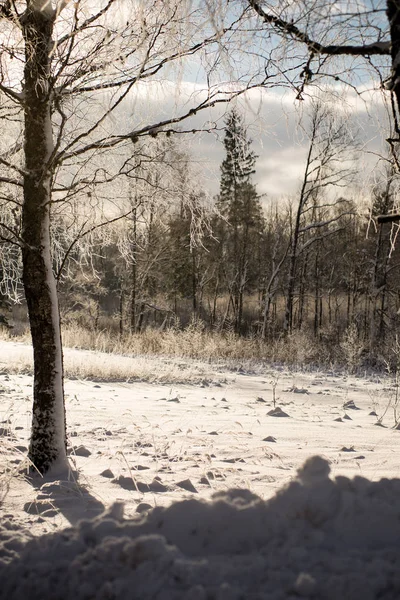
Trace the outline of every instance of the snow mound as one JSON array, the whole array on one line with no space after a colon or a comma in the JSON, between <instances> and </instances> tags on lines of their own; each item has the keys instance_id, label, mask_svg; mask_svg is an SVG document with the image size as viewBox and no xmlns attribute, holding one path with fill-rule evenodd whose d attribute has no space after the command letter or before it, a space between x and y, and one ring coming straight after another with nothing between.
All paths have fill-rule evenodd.
<instances>
[{"instance_id":1,"label":"snow mound","mask_svg":"<svg viewBox=\"0 0 400 600\"><path fill-rule=\"evenodd\" d=\"M246 490L232 490L215 495L211 502L192 499L175 503L167 508L157 508L132 520L123 520L123 505L115 504L104 514L90 521L82 521L76 527L31 540L6 522L0 528L0 598L18 600L87 600L91 599L138 600L271 600L309 598L340 600L397 600L400 596L400 479L375 482L359 477L351 480L345 477L329 478L329 464L319 456L308 460L298 472L297 477L267 502Z\"/></svg>"}]
</instances>

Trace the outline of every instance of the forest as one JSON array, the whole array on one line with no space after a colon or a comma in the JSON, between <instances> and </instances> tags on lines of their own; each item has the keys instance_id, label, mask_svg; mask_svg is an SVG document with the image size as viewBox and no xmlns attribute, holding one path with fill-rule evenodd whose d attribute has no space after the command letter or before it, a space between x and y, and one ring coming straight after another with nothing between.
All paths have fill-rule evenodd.
<instances>
[{"instance_id":1,"label":"forest","mask_svg":"<svg viewBox=\"0 0 400 600\"><path fill-rule=\"evenodd\" d=\"M269 200L258 195L254 179L258 163L242 112L234 107L225 118L223 138L225 157L220 166L219 194L211 198L189 152L180 141L151 139L141 150L148 160L131 175L118 201L124 208L123 216L105 218L107 200L101 213L97 197L90 221L72 206L70 213L57 216L52 226L54 267L57 277L62 321L74 346L92 347L85 339L96 340L96 332L109 336L128 348L133 335L139 336L147 331L176 333L179 353L179 332L187 329L222 338L228 334L231 345L236 336L258 342L252 345L254 356L296 361L296 344L308 344L305 362L392 371L396 368L399 350L399 261L396 241L398 226L391 220L378 223L378 216L396 211L398 190L397 174L389 165L381 178L361 201L353 197L351 183L358 176L357 143L345 120L335 117L331 107L316 101L311 107L308 122L308 150L297 196ZM19 256L11 249L2 267L4 329L11 335L21 335L27 326L21 285ZM189 351L194 355L202 350L194 347ZM273 350L278 340L281 351Z\"/></svg>"},{"instance_id":2,"label":"forest","mask_svg":"<svg viewBox=\"0 0 400 600\"><path fill-rule=\"evenodd\" d=\"M33 350L33 409L29 459L41 473L66 460L63 344L82 347L86 332L128 342L121 350L128 354L131 337L158 332L152 351L160 351L164 335L197 332L198 346L214 335L223 354L247 347L248 357L290 361L302 353L302 363L343 364L351 368L397 369L399 353L398 334L397 195L400 83L400 11L396 0L349 7L300 1L286 6L253 0L194 2L144 2L109 0L96 3L41 0L4 0L0 2L0 119L2 126L0 158L0 229L2 320L5 335L29 334ZM301 126L307 149L297 193L287 198L271 198L256 191L257 158L247 126L245 107L254 99L260 104L277 90L288 93L304 114ZM380 92L381 132L386 148L377 153L381 176L358 199L351 190L363 144L357 139L351 111L345 110L347 89L360 98ZM224 148L217 193L211 195L183 140L200 135L218 135Z\"/></svg>"},{"instance_id":3,"label":"forest","mask_svg":"<svg viewBox=\"0 0 400 600\"><path fill-rule=\"evenodd\" d=\"M400 430L400 0L0 0L0 600L294 600L399 600L400 528L398 437Z\"/></svg>"}]
</instances>

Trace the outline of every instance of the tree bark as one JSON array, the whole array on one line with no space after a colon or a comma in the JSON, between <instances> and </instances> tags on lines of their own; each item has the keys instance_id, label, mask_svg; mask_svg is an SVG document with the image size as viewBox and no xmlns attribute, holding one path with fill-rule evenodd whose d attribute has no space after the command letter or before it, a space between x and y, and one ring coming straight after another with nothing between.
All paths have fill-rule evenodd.
<instances>
[{"instance_id":1,"label":"tree bark","mask_svg":"<svg viewBox=\"0 0 400 600\"><path fill-rule=\"evenodd\" d=\"M390 89L395 93L397 108L400 112L400 64L399 60L400 52L400 0L387 0L387 16L390 28L390 36L391 44L390 49L392 61L392 67L391 81Z\"/></svg>"},{"instance_id":2,"label":"tree bark","mask_svg":"<svg viewBox=\"0 0 400 600\"><path fill-rule=\"evenodd\" d=\"M67 466L64 395L63 388L63 363L58 302L55 277L52 268L50 236L51 168L50 161L53 148L51 116L50 54L53 48L52 37L54 18L52 11L42 7L39 2L31 2L21 19L26 51L26 60L24 72L25 170L23 185L22 235L23 239L23 283L28 310L34 357L34 392L31 437L28 457L39 472L44 473L55 466L63 468Z\"/></svg>"}]
</instances>

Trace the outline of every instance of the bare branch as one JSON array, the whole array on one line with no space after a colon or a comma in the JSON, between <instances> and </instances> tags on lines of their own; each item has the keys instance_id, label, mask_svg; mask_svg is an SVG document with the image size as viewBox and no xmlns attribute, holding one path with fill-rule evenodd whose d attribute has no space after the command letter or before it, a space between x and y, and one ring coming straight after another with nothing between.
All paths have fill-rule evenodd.
<instances>
[{"instance_id":1,"label":"bare branch","mask_svg":"<svg viewBox=\"0 0 400 600\"><path fill-rule=\"evenodd\" d=\"M211 97L200 103L195 107L176 117L150 124L140 129L132 131L126 134L111 136L103 138L71 152L66 152L64 150L57 154L54 160L56 164L60 164L70 158L78 156L93 150L100 149L112 148L117 146L123 142L130 139L135 144L140 137L147 136L156 137L160 134L164 134L168 136L174 133L178 134L215 131L214 127L208 127L200 129L193 128L185 130L175 129L169 126L178 124L193 116L198 112L215 106L218 104L225 104L249 90L260 87L261 83L253 86L249 86L244 89L240 89L234 92L227 92L215 91ZM217 97L222 95L223 97Z\"/></svg>"},{"instance_id":2,"label":"bare branch","mask_svg":"<svg viewBox=\"0 0 400 600\"><path fill-rule=\"evenodd\" d=\"M8 97L12 100L17 102L21 104L22 103L24 98L23 94L16 92L10 88L5 86L4 85L0 83L0 91L1 91Z\"/></svg>"},{"instance_id":3,"label":"bare branch","mask_svg":"<svg viewBox=\"0 0 400 600\"><path fill-rule=\"evenodd\" d=\"M132 214L135 210L134 208L112 219L108 219L89 228L84 230L85 223L83 224L79 233L72 242L68 248L63 259L59 268L56 274L57 281L59 281L67 260L73 249L80 239L107 225L110 225L116 222L126 218Z\"/></svg>"},{"instance_id":4,"label":"bare branch","mask_svg":"<svg viewBox=\"0 0 400 600\"><path fill-rule=\"evenodd\" d=\"M304 233L310 230L318 229L319 228L326 227L332 223L337 221L344 217L345 216L355 216L356 213L353 211L348 211L350 212L345 212L324 221L323 221L312 223L304 227L299 230L299 233ZM399 218L400 220L400 216L399 214Z\"/></svg>"},{"instance_id":5,"label":"bare branch","mask_svg":"<svg viewBox=\"0 0 400 600\"><path fill-rule=\"evenodd\" d=\"M265 23L273 25L278 30L296 40L305 44L312 54L343 55L364 56L366 57L374 55L391 55L391 41L377 41L373 43L364 45L324 45L310 38L305 32L301 30L292 22L286 21L270 13L266 13L261 6L256 0L248 0L249 4Z\"/></svg>"}]
</instances>

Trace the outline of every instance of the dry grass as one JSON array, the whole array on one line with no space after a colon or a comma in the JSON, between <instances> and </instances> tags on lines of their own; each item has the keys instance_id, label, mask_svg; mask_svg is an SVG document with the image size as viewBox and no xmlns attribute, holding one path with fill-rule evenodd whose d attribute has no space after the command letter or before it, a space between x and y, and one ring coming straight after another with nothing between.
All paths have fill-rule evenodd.
<instances>
[{"instance_id":1,"label":"dry grass","mask_svg":"<svg viewBox=\"0 0 400 600\"><path fill-rule=\"evenodd\" d=\"M254 337L241 337L231 332L211 332L205 329L199 324L192 324L184 330L170 329L161 332L157 330L149 329L140 334L128 334L121 338L108 332L100 332L81 328L75 325L65 327L63 333L64 347L89 350L125 356L160 356L193 359L201 361L260 361L289 362L293 364L303 365L311 362L321 356L321 350L315 340L301 332L297 332L285 339L271 341L264 341Z\"/></svg>"},{"instance_id":2,"label":"dry grass","mask_svg":"<svg viewBox=\"0 0 400 600\"><path fill-rule=\"evenodd\" d=\"M191 360L185 361L173 356L156 356L155 354L139 355L130 352L120 343L113 345L110 339L106 345L106 334L93 340L94 350L86 350L90 345L90 339L84 331L83 337L85 344L75 344L75 348L64 347L64 364L66 376L70 378L86 379L108 381L130 381L137 380L164 383L186 383L207 384L216 379L220 380L222 376L214 376L210 371L209 364ZM28 344L28 340L24 339L17 342L3 335L2 339L7 341L0 350L0 373L33 374L33 360L32 347Z\"/></svg>"},{"instance_id":3,"label":"dry grass","mask_svg":"<svg viewBox=\"0 0 400 600\"><path fill-rule=\"evenodd\" d=\"M203 330L201 326L191 325L184 330L170 329L161 332L157 330L149 329L140 334L128 334L121 338L108 332L96 332L69 325L63 331L64 346L71 348L88 349L120 355L158 355L202 360L237 359L260 359L265 357L266 345L258 340L239 337L232 333L214 333Z\"/></svg>"},{"instance_id":4,"label":"dry grass","mask_svg":"<svg viewBox=\"0 0 400 600\"><path fill-rule=\"evenodd\" d=\"M248 366L263 363L282 363L298 368L304 368L310 365L331 365L336 362L333 355L310 335L299 331L286 338L267 342L254 337L240 337L231 332L210 332L199 323L194 323L183 330L171 328L164 331L149 329L140 334L128 334L122 337L109 331L98 331L70 324L64 326L63 333L65 372L68 377L103 380L141 380L167 383L208 383L213 378L211 364L219 370L223 367L234 368L240 365ZM0 363L7 372L32 373L32 354L28 334L12 338L13 344L8 344ZM3 331L2 337L11 341L10 335Z\"/></svg>"}]
</instances>

